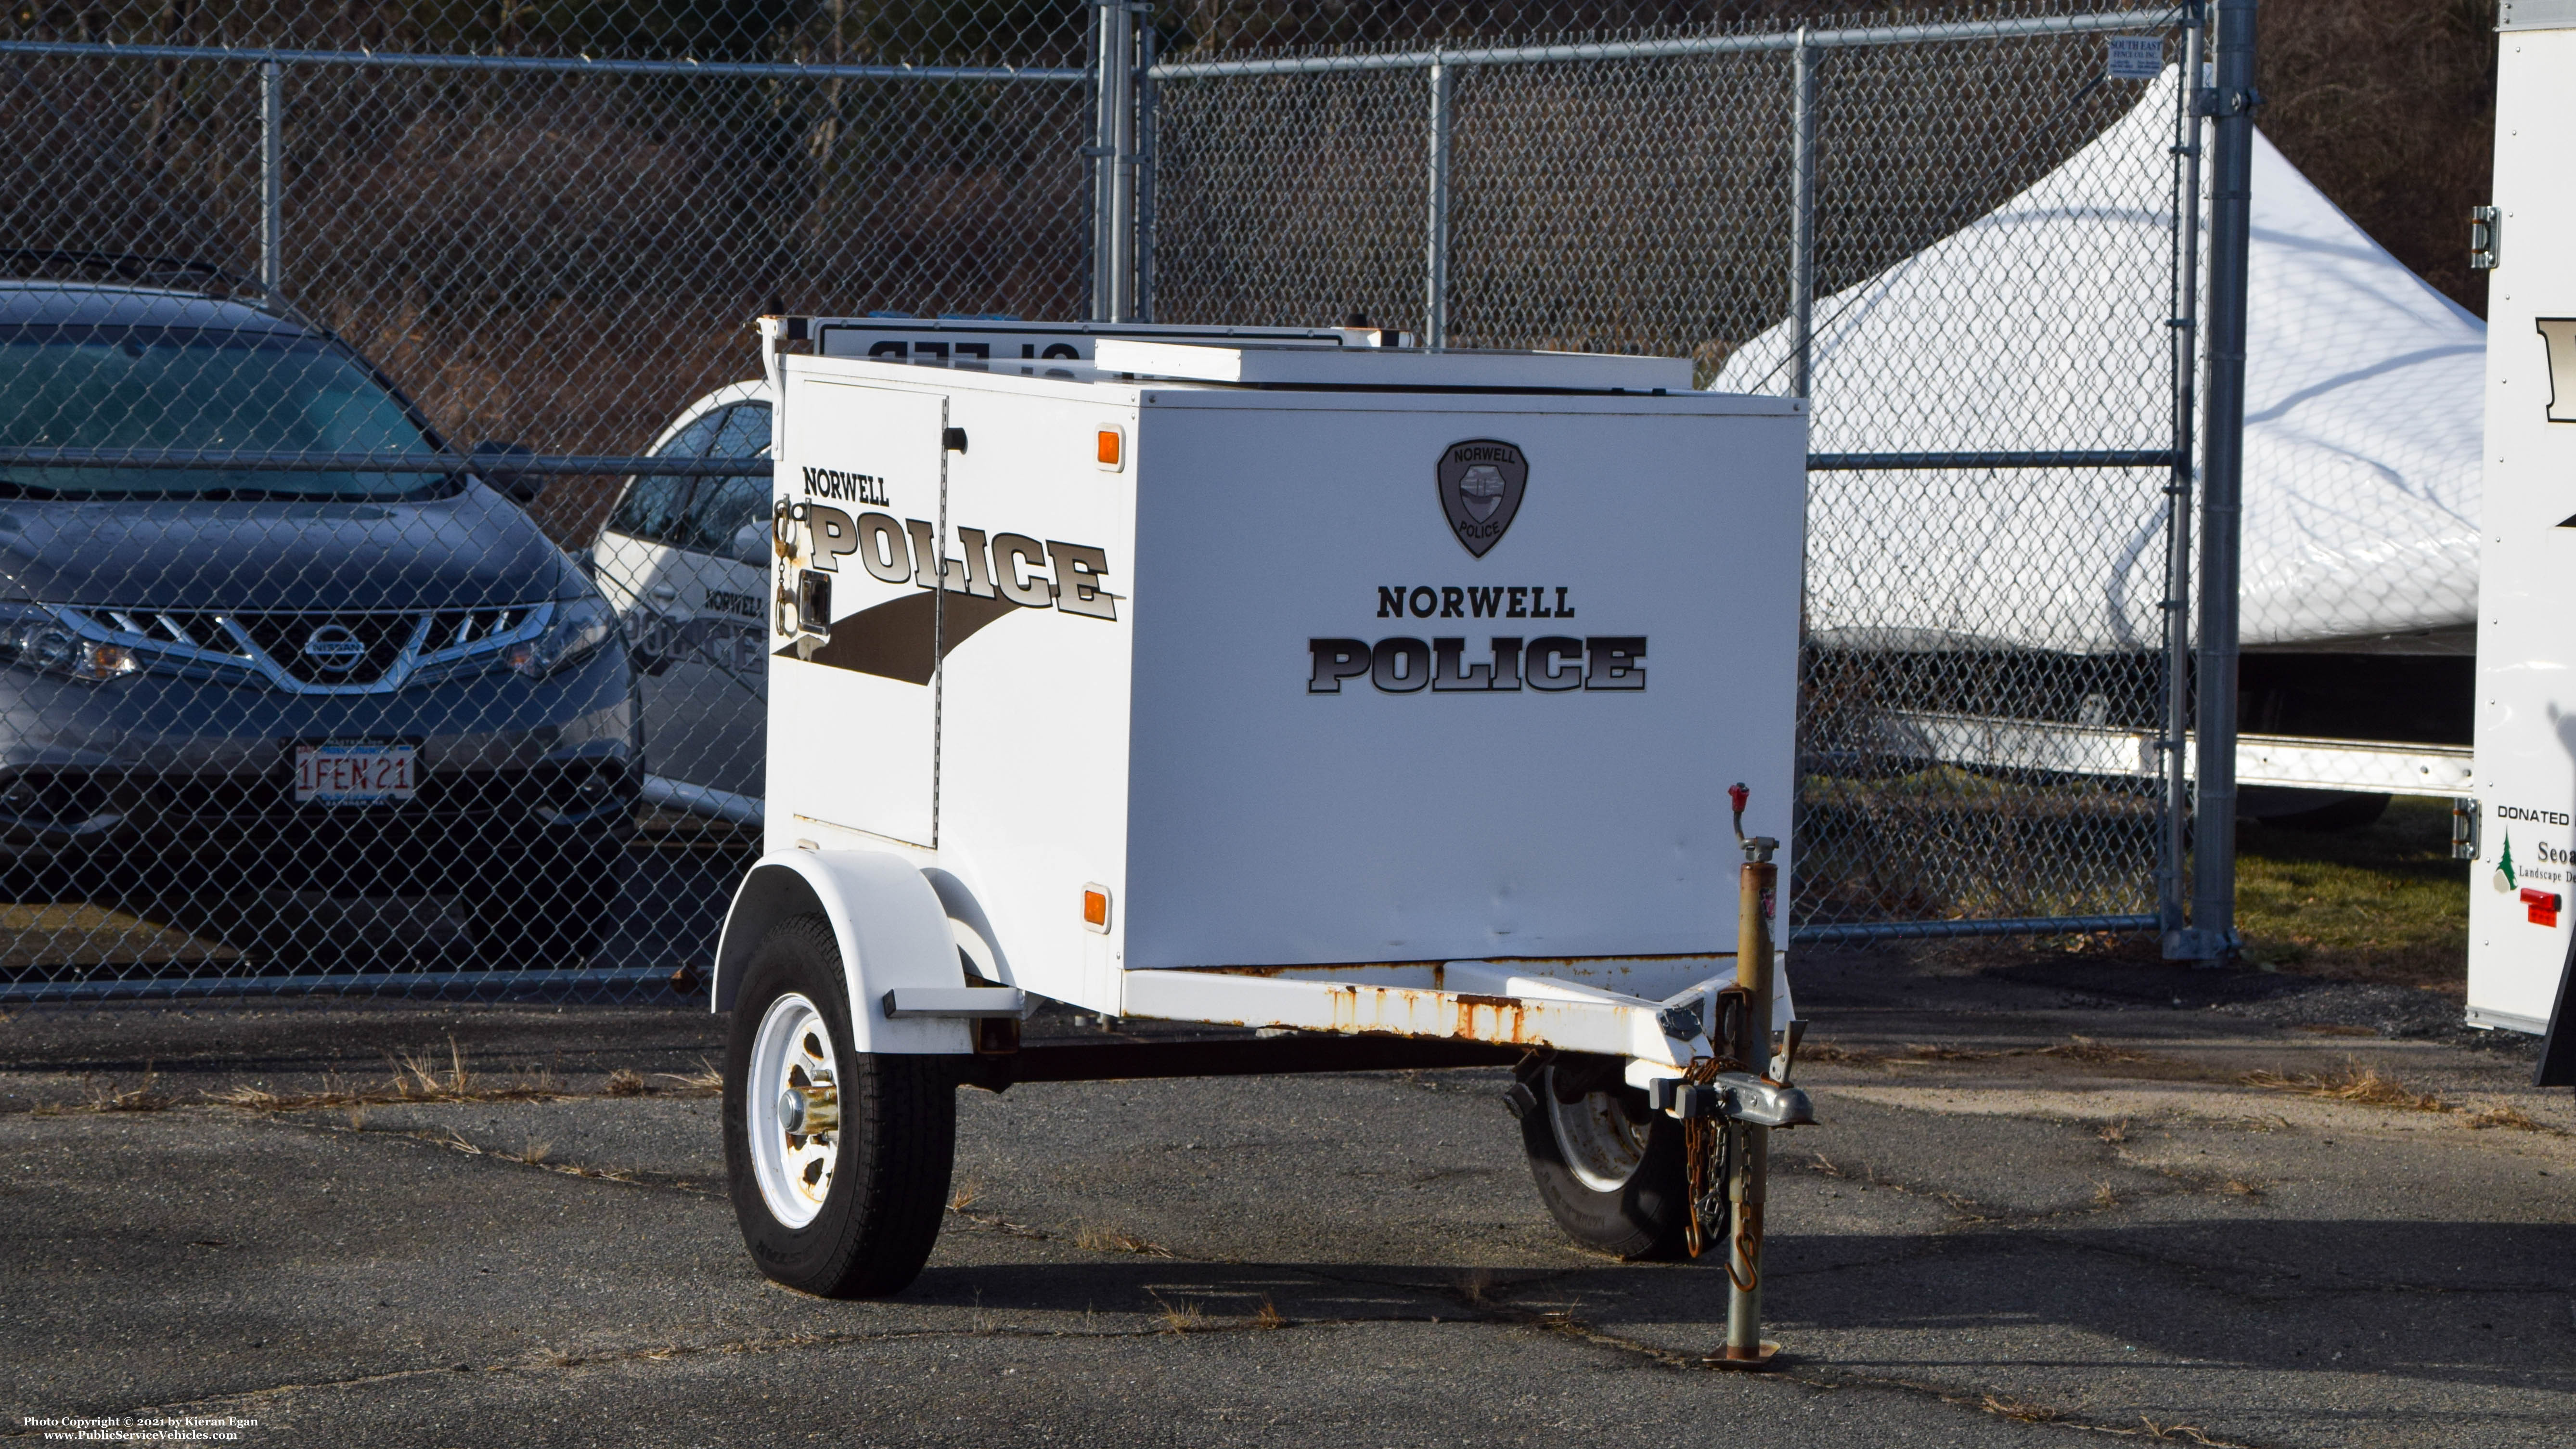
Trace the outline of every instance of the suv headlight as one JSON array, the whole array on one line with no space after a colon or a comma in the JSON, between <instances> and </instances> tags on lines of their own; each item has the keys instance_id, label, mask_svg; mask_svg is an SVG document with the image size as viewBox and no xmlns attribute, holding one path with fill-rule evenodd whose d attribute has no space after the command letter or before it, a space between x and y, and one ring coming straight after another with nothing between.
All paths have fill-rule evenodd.
<instances>
[{"instance_id":1,"label":"suv headlight","mask_svg":"<svg viewBox=\"0 0 2576 1449\"><path fill-rule=\"evenodd\" d=\"M548 627L537 638L512 646L507 656L510 668L524 676L539 680L589 655L616 634L616 618L604 600L594 593L577 599L556 601Z\"/></svg>"},{"instance_id":2,"label":"suv headlight","mask_svg":"<svg viewBox=\"0 0 2576 1449\"><path fill-rule=\"evenodd\" d=\"M97 683L135 673L142 665L127 646L85 638L51 610L40 604L0 604L0 662L59 677Z\"/></svg>"}]
</instances>

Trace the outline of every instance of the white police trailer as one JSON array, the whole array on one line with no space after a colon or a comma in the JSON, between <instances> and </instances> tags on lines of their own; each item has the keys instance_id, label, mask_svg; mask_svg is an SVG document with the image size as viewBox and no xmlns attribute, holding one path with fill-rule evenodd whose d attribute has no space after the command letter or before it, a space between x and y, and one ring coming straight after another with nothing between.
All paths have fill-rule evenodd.
<instances>
[{"instance_id":1,"label":"white police trailer","mask_svg":"<svg viewBox=\"0 0 2576 1449\"><path fill-rule=\"evenodd\" d=\"M1758 1246L1762 1130L1807 1119L1772 1043L1771 867L1729 822L1729 782L1750 782L1755 827L1785 837L1791 801L1806 428L1802 402L1692 391L1688 361L1591 354L1419 351L1359 329L1192 339L1154 330L764 318L778 406L766 852L739 888L719 946L713 1006L733 1013L724 1076L731 1196L758 1266L786 1285L836 1297L895 1291L919 1272L939 1229L952 1160L955 1084L1519 1061L1523 1133L1548 1204L1576 1236L1621 1252L1657 1251L1730 1214L1746 1251ZM1253 1040L1021 1045L1018 1024L1042 1000L1109 1017L1297 1029Z\"/></svg>"},{"instance_id":2,"label":"white police trailer","mask_svg":"<svg viewBox=\"0 0 2576 1449\"><path fill-rule=\"evenodd\" d=\"M2478 806L2472 840L2468 1013L2471 1024L2548 1032L2538 1079L2544 1085L2576 1084L2576 912L2570 900L2576 850L2576 203L2566 180L2566 158L2576 132L2563 95L2576 68L2576 5L2563 0L2509 0L2500 12L2493 206L2477 217L2478 264L2490 266L2485 486L2482 512L2475 769Z\"/></svg>"}]
</instances>

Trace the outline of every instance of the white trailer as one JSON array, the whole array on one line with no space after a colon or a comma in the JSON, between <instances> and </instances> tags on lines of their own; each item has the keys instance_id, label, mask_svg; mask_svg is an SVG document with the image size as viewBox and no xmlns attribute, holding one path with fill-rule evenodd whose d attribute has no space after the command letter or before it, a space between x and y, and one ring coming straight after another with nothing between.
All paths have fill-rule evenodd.
<instances>
[{"instance_id":1,"label":"white trailer","mask_svg":"<svg viewBox=\"0 0 2576 1449\"><path fill-rule=\"evenodd\" d=\"M2493 206L2478 222L2490 278L2476 733L2477 832L2472 848L2468 1012L2472 1024L2551 1033L2541 1077L2548 1084L2576 1083L2576 1032L2564 1018L2576 911L2569 910L2571 860L2576 860L2576 205L2566 179L2566 156L2576 136L2562 93L2576 66L2576 4L2565 0L2507 0L2500 13Z\"/></svg>"},{"instance_id":2,"label":"white trailer","mask_svg":"<svg viewBox=\"0 0 2576 1449\"><path fill-rule=\"evenodd\" d=\"M1762 1131L1808 1116L1771 1038L1787 996L1773 990L1771 838L1790 833L1806 427L1802 402L1692 391L1686 359L1408 349L1362 330L1223 339L1087 335L1072 358L982 321L980 354L858 346L876 319L767 319L771 337L829 344L769 358L778 404L766 852L741 885L719 947L713 1005L732 1014L724 1107L733 1197L754 1259L781 1282L828 1295L893 1292L917 1273L937 1233L950 1165L954 1084L1476 1061L1519 1062L1524 1139L1548 1204L1578 1237L1621 1252L1659 1252L1725 1220L1745 1252L1757 1246ZM1100 1015L1297 1030L1209 1046L1020 1044L1018 1022L1044 1000ZM1759 1355L1746 1305L1738 1354Z\"/></svg>"}]
</instances>

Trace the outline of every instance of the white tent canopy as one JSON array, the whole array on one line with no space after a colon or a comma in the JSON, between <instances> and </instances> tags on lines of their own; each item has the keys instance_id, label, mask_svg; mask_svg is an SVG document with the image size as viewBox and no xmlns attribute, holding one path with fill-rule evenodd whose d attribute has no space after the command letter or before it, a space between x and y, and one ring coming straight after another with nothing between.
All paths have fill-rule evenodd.
<instances>
[{"instance_id":1,"label":"white tent canopy","mask_svg":"<svg viewBox=\"0 0 2576 1449\"><path fill-rule=\"evenodd\" d=\"M2380 249L2258 134L2253 173L2241 605L2245 646L2464 652L2476 607L2484 326ZM2008 204L1860 285L1817 302L1813 349L1816 452L2157 449L2167 446L2168 169L2174 79L2170 70L2122 121ZM2164 570L2161 477L2144 470L2015 470L1811 475L1808 625L1817 638L1863 648L2006 648L2092 652L2153 646ZM1785 385L1789 339L1784 323L1731 354L1711 386L1730 391L1778 391Z\"/></svg>"}]
</instances>

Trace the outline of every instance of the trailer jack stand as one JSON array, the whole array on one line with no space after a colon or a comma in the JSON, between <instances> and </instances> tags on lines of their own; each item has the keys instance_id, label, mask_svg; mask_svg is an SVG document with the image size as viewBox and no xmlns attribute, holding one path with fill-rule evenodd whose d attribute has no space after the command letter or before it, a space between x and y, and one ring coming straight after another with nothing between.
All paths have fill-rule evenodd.
<instances>
[{"instance_id":1,"label":"trailer jack stand","mask_svg":"<svg viewBox=\"0 0 2576 1449\"><path fill-rule=\"evenodd\" d=\"M1726 1267L1729 1283L1726 1345L1702 1361L1712 1367L1763 1372L1777 1365L1781 1345L1760 1338L1763 1213L1769 1128L1731 1121L1723 1129L1731 1136L1729 1159L1734 1167L1728 1186L1731 1226Z\"/></svg>"},{"instance_id":2,"label":"trailer jack stand","mask_svg":"<svg viewBox=\"0 0 2576 1449\"><path fill-rule=\"evenodd\" d=\"M1730 1228L1726 1268L1729 1284L1726 1342L1721 1351L1703 1360L1712 1367L1761 1371L1777 1366L1781 1345L1761 1339L1762 1242L1770 1126L1732 1116L1725 1123ZM1749 997L1733 1052L1757 1079L1771 1076L1771 1029L1775 987L1771 919L1778 872L1770 857L1778 842L1768 837L1744 837L1740 826L1746 791L1740 784L1729 791L1735 809L1737 837L1746 855L1740 878L1737 984ZM1764 1103L1785 1123L1811 1119L1803 1093L1783 1088L1793 1102Z\"/></svg>"}]
</instances>

